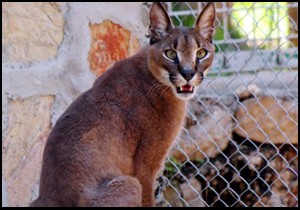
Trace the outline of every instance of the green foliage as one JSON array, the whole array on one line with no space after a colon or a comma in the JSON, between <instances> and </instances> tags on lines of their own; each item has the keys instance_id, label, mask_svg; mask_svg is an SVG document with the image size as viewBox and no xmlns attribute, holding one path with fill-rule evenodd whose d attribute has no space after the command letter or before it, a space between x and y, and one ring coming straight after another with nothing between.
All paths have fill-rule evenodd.
<instances>
[{"instance_id":1,"label":"green foliage","mask_svg":"<svg viewBox=\"0 0 300 210\"><path fill-rule=\"evenodd\" d=\"M189 27L193 27L195 19L194 16L190 15L186 15L188 16L180 16L179 18L175 17L172 17L173 24L176 26L182 25L185 26Z\"/></svg>"},{"instance_id":2,"label":"green foliage","mask_svg":"<svg viewBox=\"0 0 300 210\"><path fill-rule=\"evenodd\" d=\"M182 26L193 27L195 20L194 16L192 15L183 15L185 16L173 17L172 18L173 24L176 26ZM172 10L175 11L180 11L187 10L191 9L184 3L180 2L178 3L173 3L172 6ZM196 4L192 2L188 2L192 7L195 6L193 7L197 6L193 4Z\"/></svg>"},{"instance_id":3,"label":"green foliage","mask_svg":"<svg viewBox=\"0 0 300 210\"><path fill-rule=\"evenodd\" d=\"M233 10L228 16L229 19L226 26L221 17L219 20L219 27L216 27L216 31L214 36L214 40L224 40L224 44L218 44L216 47L216 52L221 51L226 51L247 50L255 48L258 46L261 49L271 49L274 45L277 46L287 41L286 38L289 32L289 22L287 12L287 2L261 2L257 3L249 2L235 2L233 5ZM193 26L195 19L193 15L187 15L183 16L178 16L172 17L175 26L181 25L191 27ZM172 11L181 11L188 10L192 8L197 9L197 4L188 1L189 7L185 3L179 2L181 3L172 3ZM245 39L245 42L239 42L238 44L226 43L228 39L239 40ZM225 33L224 29L229 31Z\"/></svg>"},{"instance_id":4,"label":"green foliage","mask_svg":"<svg viewBox=\"0 0 300 210\"><path fill-rule=\"evenodd\" d=\"M175 175L178 171L178 169L181 165L182 164L178 162L175 158L171 157L170 160L170 162L168 162L165 164L164 175L168 178L170 178Z\"/></svg>"},{"instance_id":5,"label":"green foliage","mask_svg":"<svg viewBox=\"0 0 300 210\"><path fill-rule=\"evenodd\" d=\"M285 42L287 37L289 33L289 23L287 11L287 2L261 2L257 3L249 2L238 2L233 4L233 11L231 15L232 17L231 19L234 27L238 28L242 33L244 37L250 40L256 40L255 44L261 49L271 49L274 45L278 46ZM251 42L249 47L256 47Z\"/></svg>"}]
</instances>

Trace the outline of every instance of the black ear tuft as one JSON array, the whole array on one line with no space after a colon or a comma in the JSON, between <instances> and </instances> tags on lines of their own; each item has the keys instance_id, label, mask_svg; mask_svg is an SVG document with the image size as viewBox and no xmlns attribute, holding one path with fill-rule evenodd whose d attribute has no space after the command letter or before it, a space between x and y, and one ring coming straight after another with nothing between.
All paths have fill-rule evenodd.
<instances>
[{"instance_id":1,"label":"black ear tuft","mask_svg":"<svg viewBox=\"0 0 300 210\"><path fill-rule=\"evenodd\" d=\"M203 9L201 13L199 15L195 23L194 28L206 39L210 41L212 41L212 37L214 34L214 29L215 11L215 7L213 2L209 2Z\"/></svg>"},{"instance_id":2,"label":"black ear tuft","mask_svg":"<svg viewBox=\"0 0 300 210\"><path fill-rule=\"evenodd\" d=\"M173 26L167 13L162 3L156 2L154 2L151 7L150 12L150 21L149 32L150 44L153 44L161 40L161 38L168 34L168 32Z\"/></svg>"}]
</instances>

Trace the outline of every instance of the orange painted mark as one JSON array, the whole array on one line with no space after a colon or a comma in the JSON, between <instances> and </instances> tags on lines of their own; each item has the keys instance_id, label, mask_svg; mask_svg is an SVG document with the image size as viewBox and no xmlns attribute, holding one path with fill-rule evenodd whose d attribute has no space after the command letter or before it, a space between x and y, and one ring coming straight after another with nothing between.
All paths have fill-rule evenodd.
<instances>
[{"instance_id":1,"label":"orange painted mark","mask_svg":"<svg viewBox=\"0 0 300 210\"><path fill-rule=\"evenodd\" d=\"M126 58L135 53L140 49L140 45L135 37L132 37L132 33L128 30L123 28L123 27L108 20L106 20L100 24L90 25L91 37L91 47L89 53L88 59L90 66L91 70L98 76L104 72L115 62L122 59Z\"/></svg>"}]
</instances>

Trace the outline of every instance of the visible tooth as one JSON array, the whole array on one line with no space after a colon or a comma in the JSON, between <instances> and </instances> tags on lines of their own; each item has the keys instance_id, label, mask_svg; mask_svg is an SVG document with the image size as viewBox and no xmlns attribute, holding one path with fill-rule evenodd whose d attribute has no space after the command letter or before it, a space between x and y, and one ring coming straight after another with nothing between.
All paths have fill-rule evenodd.
<instances>
[{"instance_id":1,"label":"visible tooth","mask_svg":"<svg viewBox=\"0 0 300 210\"><path fill-rule=\"evenodd\" d=\"M182 86L179 86L179 91L182 91L183 90Z\"/></svg>"}]
</instances>

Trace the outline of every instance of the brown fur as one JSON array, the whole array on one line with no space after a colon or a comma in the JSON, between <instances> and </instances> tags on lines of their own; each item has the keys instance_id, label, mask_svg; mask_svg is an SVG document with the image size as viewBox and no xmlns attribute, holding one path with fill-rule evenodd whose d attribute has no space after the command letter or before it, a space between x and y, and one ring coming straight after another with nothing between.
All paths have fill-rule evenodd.
<instances>
[{"instance_id":1,"label":"brown fur","mask_svg":"<svg viewBox=\"0 0 300 210\"><path fill-rule=\"evenodd\" d=\"M213 47L209 40L211 35L207 37L200 35L198 25L195 29L173 28L167 15L161 4L154 3L150 12L150 18L151 26L149 30L152 45L145 48L135 56L118 62L95 81L93 87L76 99L58 120L49 137L44 152L39 197L30 205L38 206L154 206L154 182L169 148L181 129L184 121L186 109L186 100L193 94L185 93L176 93L176 87L187 83L179 73L181 67L192 68L196 73L195 78L189 82L194 86L198 86L202 80L202 73L210 68L213 54ZM176 49L180 55L180 65L171 62L162 56L165 50L172 46L177 41ZM210 53L209 57L201 63L196 63L191 51L199 48L206 48ZM214 11L213 3L208 5L206 10ZM174 77L174 82L167 77L172 73ZM215 17L210 17L212 22Z\"/></svg>"}]
</instances>

